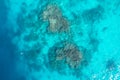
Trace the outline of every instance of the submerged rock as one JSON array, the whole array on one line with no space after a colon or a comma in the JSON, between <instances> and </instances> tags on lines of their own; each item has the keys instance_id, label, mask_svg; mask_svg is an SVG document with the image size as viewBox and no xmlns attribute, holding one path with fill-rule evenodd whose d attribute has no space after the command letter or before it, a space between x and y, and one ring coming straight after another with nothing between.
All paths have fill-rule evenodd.
<instances>
[{"instance_id":1,"label":"submerged rock","mask_svg":"<svg viewBox=\"0 0 120 80\"><path fill-rule=\"evenodd\" d=\"M68 30L69 23L68 22L66 18L62 16L62 12L61 11L58 7L59 6L53 5L48 5L46 9L45 10L44 12L43 10L43 19L44 21L48 21L49 23L48 31L53 32L63 32Z\"/></svg>"}]
</instances>

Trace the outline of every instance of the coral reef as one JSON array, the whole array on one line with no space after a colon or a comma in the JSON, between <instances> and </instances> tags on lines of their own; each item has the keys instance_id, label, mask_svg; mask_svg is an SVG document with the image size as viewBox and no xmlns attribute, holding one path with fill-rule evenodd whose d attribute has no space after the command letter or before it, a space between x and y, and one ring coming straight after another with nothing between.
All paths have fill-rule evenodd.
<instances>
[{"instance_id":1,"label":"coral reef","mask_svg":"<svg viewBox=\"0 0 120 80\"><path fill-rule=\"evenodd\" d=\"M72 74L80 76L82 68L88 65L90 61L91 57L91 53L94 53L89 49L91 49L90 45L93 45L93 41L96 49L97 44L97 40L93 38L93 37L89 37L90 40L89 40L84 36L84 40L86 39L85 45L82 39L81 35L87 35L90 36L91 35L92 36L92 33L89 35L88 34L85 28L83 29L81 28L79 19L77 18L82 18L83 16L85 20L90 20L87 22L94 22L97 18L95 17L99 17L100 14L102 13L96 10L100 8L98 8L92 9L85 12L82 17L78 17L78 15L74 15L76 16L75 19L77 19L73 24L74 30L69 24L69 22L66 17L63 16L62 12L58 6L54 4L50 4L44 9L40 11L42 12L36 11L40 9L39 8L31 11L27 14L21 17L19 17L18 22L22 22L19 24L21 28L22 26L22 30L19 36L18 37L18 45L20 49L22 45L22 49L19 51L22 51L24 59L26 60L28 66L32 71L34 70L38 71L46 67L47 67L47 69L59 72L59 73L63 73ZM81 34L79 39L78 38L79 32L80 30ZM74 27L74 23L78 25L78 27ZM89 46L87 45L86 47L86 43L89 42ZM49 32L54 33L56 34L49 34ZM97 15L94 15L90 12L92 12ZM77 38L78 40L78 44L76 41ZM76 37L73 36L77 35L76 36ZM23 25L20 24L22 23ZM44 57L42 56L45 55ZM19 45L20 43L20 47Z\"/></svg>"},{"instance_id":2,"label":"coral reef","mask_svg":"<svg viewBox=\"0 0 120 80\"><path fill-rule=\"evenodd\" d=\"M60 65L61 63L65 65L68 65L70 68L75 69L73 68L78 68L81 62L83 57L82 58L82 53L81 52L75 44L68 42L61 42L56 44L49 50L48 57L50 62L50 66L53 65L52 67L56 67L57 64L57 67L61 67L63 65Z\"/></svg>"},{"instance_id":3,"label":"coral reef","mask_svg":"<svg viewBox=\"0 0 120 80\"><path fill-rule=\"evenodd\" d=\"M41 54L40 53L42 49L40 44L38 43L34 45L30 48L30 46L28 49L24 49L22 52L24 53L23 56L26 61L27 65L29 66L30 70L40 70L41 66L40 59L38 63L39 54L40 56Z\"/></svg>"},{"instance_id":4,"label":"coral reef","mask_svg":"<svg viewBox=\"0 0 120 80\"><path fill-rule=\"evenodd\" d=\"M114 60L113 59L109 59L106 64L106 68L109 70L111 70L115 69L116 65Z\"/></svg>"},{"instance_id":5,"label":"coral reef","mask_svg":"<svg viewBox=\"0 0 120 80\"><path fill-rule=\"evenodd\" d=\"M104 8L100 5L97 6L97 7L84 11L82 15L85 22L85 23L89 23L92 24L97 21L99 22L102 17L102 16L104 12Z\"/></svg>"},{"instance_id":6,"label":"coral reef","mask_svg":"<svg viewBox=\"0 0 120 80\"><path fill-rule=\"evenodd\" d=\"M49 23L48 31L53 32L63 32L68 30L68 29L69 24L66 18L62 16L61 10L57 7L59 6L53 5L48 5L45 10L44 12L43 10L43 20L50 22Z\"/></svg>"},{"instance_id":7,"label":"coral reef","mask_svg":"<svg viewBox=\"0 0 120 80\"><path fill-rule=\"evenodd\" d=\"M38 34L32 32L29 34L24 36L24 40L27 41L34 41L38 40L39 36Z\"/></svg>"}]
</instances>

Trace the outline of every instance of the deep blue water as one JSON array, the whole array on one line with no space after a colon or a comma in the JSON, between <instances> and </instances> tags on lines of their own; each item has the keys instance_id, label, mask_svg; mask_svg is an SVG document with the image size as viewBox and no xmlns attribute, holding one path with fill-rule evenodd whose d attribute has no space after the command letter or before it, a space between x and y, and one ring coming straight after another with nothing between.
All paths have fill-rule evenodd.
<instances>
[{"instance_id":1,"label":"deep blue water","mask_svg":"<svg viewBox=\"0 0 120 80\"><path fill-rule=\"evenodd\" d=\"M14 50L15 52L15 47L12 43L11 40L12 40L10 36L8 35L12 33L10 32L12 31L8 30L9 25L7 25L7 16L8 12L7 8L8 9L5 4L4 0L0 0L0 80L16 80L15 77L17 77L15 70L16 56Z\"/></svg>"}]
</instances>

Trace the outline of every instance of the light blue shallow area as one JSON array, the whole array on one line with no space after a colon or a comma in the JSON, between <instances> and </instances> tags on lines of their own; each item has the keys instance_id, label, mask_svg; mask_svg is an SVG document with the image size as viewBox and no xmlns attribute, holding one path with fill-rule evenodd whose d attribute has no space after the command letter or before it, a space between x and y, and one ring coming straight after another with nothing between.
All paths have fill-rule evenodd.
<instances>
[{"instance_id":1,"label":"light blue shallow area","mask_svg":"<svg viewBox=\"0 0 120 80\"><path fill-rule=\"evenodd\" d=\"M16 66L19 73L19 69L24 71L24 75L26 76L26 80L120 80L120 1L118 0L66 0L52 0L54 1L46 0L35 0L37 1L32 0L20 1L14 0L10 0L8 4L10 4L10 9L8 15L8 22L9 22L15 27L10 27L12 28L14 33L18 35L13 38L13 42L17 47L16 54L18 54L20 61ZM26 31L20 29L24 29L27 25L28 27L29 25L22 22L21 17L28 15L30 13L35 17L36 17L38 13L42 13L48 4L55 4L59 7L62 12L63 16L67 19L70 24L71 33L72 37L72 41L81 49L81 47L87 49L87 54L83 53L88 65L81 68L73 73L72 74L72 69L65 69L65 74L60 74L56 71L50 71L46 66L46 64L44 58L48 58L47 57L49 50L49 48L53 46L53 45L61 40L67 40L69 36L65 36L67 35L63 33L50 34L45 32L46 31L46 27L48 27L48 23L43 21L39 21L39 25L35 24L40 27L33 33L35 33L39 35L39 39L35 41L25 42L24 40L24 36L30 33L30 31L35 28L34 27L26 29ZM27 50L29 48L35 48L33 45L37 43L40 44L41 54L37 56L37 59L36 63L40 65L41 69L36 71L30 69L31 67L26 64L27 59L21 57L25 54L23 50ZM25 18L25 20L30 22L30 21L34 23L37 19L31 19ZM37 10L36 13L32 13L32 9ZM73 75L75 74L79 74L77 76Z\"/></svg>"}]
</instances>

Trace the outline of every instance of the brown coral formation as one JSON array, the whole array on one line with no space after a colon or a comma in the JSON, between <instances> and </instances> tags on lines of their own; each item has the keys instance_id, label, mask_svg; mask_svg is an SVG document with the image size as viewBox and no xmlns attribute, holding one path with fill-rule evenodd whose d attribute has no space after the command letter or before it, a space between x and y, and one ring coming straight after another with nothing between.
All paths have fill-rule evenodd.
<instances>
[{"instance_id":1,"label":"brown coral formation","mask_svg":"<svg viewBox=\"0 0 120 80\"><path fill-rule=\"evenodd\" d=\"M68 25L69 25L67 20L65 20L67 19L63 17L60 9L55 5L48 5L45 11L43 11L43 20L50 22L49 23L48 31L53 32L63 32L68 30Z\"/></svg>"},{"instance_id":2,"label":"brown coral formation","mask_svg":"<svg viewBox=\"0 0 120 80\"><path fill-rule=\"evenodd\" d=\"M74 45L72 44L67 44L65 47L65 51L67 52L66 55L66 61L69 65L70 66L73 68L74 68L78 67L81 61L82 57L82 55L78 48Z\"/></svg>"},{"instance_id":3,"label":"brown coral formation","mask_svg":"<svg viewBox=\"0 0 120 80\"><path fill-rule=\"evenodd\" d=\"M81 60L82 62L82 55L80 51L76 45L71 43L64 43L64 45L60 48L55 49L55 55L56 53L55 58L54 62L55 61L56 62L63 61L64 60L67 65L71 68L78 68L78 65L79 67Z\"/></svg>"}]
</instances>

